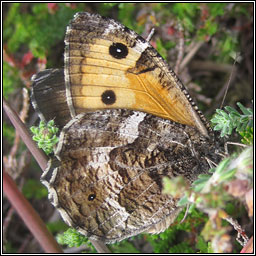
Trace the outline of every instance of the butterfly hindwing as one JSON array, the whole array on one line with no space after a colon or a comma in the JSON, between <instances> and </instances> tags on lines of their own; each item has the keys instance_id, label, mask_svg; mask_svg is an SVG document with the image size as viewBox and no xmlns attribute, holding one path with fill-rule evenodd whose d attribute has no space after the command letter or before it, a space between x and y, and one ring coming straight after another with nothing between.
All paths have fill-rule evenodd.
<instances>
[{"instance_id":1,"label":"butterfly hindwing","mask_svg":"<svg viewBox=\"0 0 256 256\"><path fill-rule=\"evenodd\" d=\"M144 231L155 233L162 231L168 227L181 208L176 206L178 200L167 194L162 193L163 186L162 181L163 176L171 178L178 176L183 176L190 183L195 180L198 174L206 172L208 167L205 157L213 154L215 145L209 142L207 138L199 133L195 128L180 124L138 111L113 109L80 114L71 120L62 130L56 154L59 164L54 163L50 165L43 175L44 184L50 189L50 197L55 205L60 211L64 219L83 234L89 237L109 243L121 240ZM50 180L46 181L45 177L49 176L48 172L54 174Z\"/></svg>"}]
</instances>

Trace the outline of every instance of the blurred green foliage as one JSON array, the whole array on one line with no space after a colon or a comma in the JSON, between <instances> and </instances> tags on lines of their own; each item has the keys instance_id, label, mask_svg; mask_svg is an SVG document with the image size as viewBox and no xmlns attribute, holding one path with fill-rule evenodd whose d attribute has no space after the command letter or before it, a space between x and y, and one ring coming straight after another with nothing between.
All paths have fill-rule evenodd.
<instances>
[{"instance_id":1,"label":"blurred green foliage","mask_svg":"<svg viewBox=\"0 0 256 256\"><path fill-rule=\"evenodd\" d=\"M182 211L177 218L174 225L173 225L168 229L158 235L142 234L135 236L141 239L145 239L152 245L154 253L162 253L166 252L173 253L193 253L197 249L205 253L208 251L208 243L201 238L200 241L197 241L196 245L191 245L189 236L184 236L185 232L190 232L198 227L203 223L207 221L207 216L201 212L194 208L183 223L180 223L185 214L185 210ZM70 247L78 247L86 243L89 247L93 248L89 240L85 237L73 229L70 228L62 234L58 234L57 239L59 243L63 245L67 245ZM132 240L136 237L132 237L108 246L113 253L140 253L140 251L133 246ZM185 241L177 242L177 238L179 235L183 235Z\"/></svg>"},{"instance_id":2,"label":"blurred green foliage","mask_svg":"<svg viewBox=\"0 0 256 256\"><path fill-rule=\"evenodd\" d=\"M28 199L32 199L32 198L36 199L40 199L45 198L48 196L48 190L43 186L39 180L31 179L27 179L22 189L22 192L24 196Z\"/></svg>"},{"instance_id":3,"label":"blurred green foliage","mask_svg":"<svg viewBox=\"0 0 256 256\"><path fill-rule=\"evenodd\" d=\"M197 235L197 239L198 243L196 248L205 253L212 251L210 244L205 242L209 240L212 242L220 236L228 236L230 224L223 220L228 214L234 218L238 218L242 216L247 216L246 209L242 203L244 200L244 194L252 188L253 178L253 168L252 147L248 147L239 154L234 154L230 157L225 159L215 168L211 170L212 175L201 174L196 181L192 184L192 188L188 188L185 182L182 183L182 179L172 179L164 183L165 187L165 191L175 195L175 188L180 187L178 192L176 188L176 195L183 191L187 197L183 205L190 203L189 214L186 220L190 218L196 207L200 209L200 213L205 211L212 218L204 217L204 228L201 232L202 237L199 244L199 240L200 235ZM247 182L248 186L247 188L237 187L231 182L242 182L239 178L243 177L243 182ZM185 226L184 231L189 232L193 230L190 226ZM241 250L241 245L234 244L236 250ZM200 216L195 216L193 220L200 220ZM232 194L232 191L237 191L236 194ZM214 224L219 223L217 228ZM217 248L215 243L215 253ZM174 230L171 226L168 230L170 229ZM178 247L175 247L175 253ZM227 187L230 189L228 193Z\"/></svg>"},{"instance_id":4,"label":"blurred green foliage","mask_svg":"<svg viewBox=\"0 0 256 256\"><path fill-rule=\"evenodd\" d=\"M3 62L3 96L7 99L8 99L8 95L12 93L17 86L22 84L19 78L18 70L8 64L9 63Z\"/></svg>"},{"instance_id":5,"label":"blurred green foliage","mask_svg":"<svg viewBox=\"0 0 256 256\"><path fill-rule=\"evenodd\" d=\"M10 254L14 254L17 253L17 248L16 248L12 245L11 241L7 241L4 245L4 251Z\"/></svg>"},{"instance_id":6,"label":"blurred green foliage","mask_svg":"<svg viewBox=\"0 0 256 256\"><path fill-rule=\"evenodd\" d=\"M7 139L9 143L12 143L13 140L15 135L15 131L13 127L14 126L9 125L5 123L3 123L3 136Z\"/></svg>"},{"instance_id":7,"label":"blurred green foliage","mask_svg":"<svg viewBox=\"0 0 256 256\"><path fill-rule=\"evenodd\" d=\"M132 242L129 241L132 239L126 239L122 241L114 244L109 245L110 250L114 253L142 253L137 249L136 249L132 243Z\"/></svg>"},{"instance_id":8,"label":"blurred green foliage","mask_svg":"<svg viewBox=\"0 0 256 256\"><path fill-rule=\"evenodd\" d=\"M63 4L59 4L59 9L54 14L54 15L50 13L47 7L47 4L41 3L35 4L28 6L27 12L22 12L22 3L13 3L10 7L8 14L4 22L4 31L3 38L7 43L9 51L13 53L14 52L19 50L22 45L26 45L35 57L42 58L46 57L47 54L51 53L51 49L54 44L59 41L63 40L66 29L66 26L75 13L81 9L78 8L74 9L68 8Z\"/></svg>"},{"instance_id":9,"label":"blurred green foliage","mask_svg":"<svg viewBox=\"0 0 256 256\"><path fill-rule=\"evenodd\" d=\"M57 233L62 232L68 229L66 228L68 227L67 224L65 224L63 220L57 220L59 221L50 222L46 223L46 225L49 231L54 234Z\"/></svg>"},{"instance_id":10,"label":"blurred green foliage","mask_svg":"<svg viewBox=\"0 0 256 256\"><path fill-rule=\"evenodd\" d=\"M96 251L95 249L89 240L89 239L82 235L74 229L70 228L69 227L66 231L57 235L57 242L63 245L67 245L69 247L78 247L82 245L87 245L90 250L86 252L93 253L97 252ZM109 245L109 249L114 253L128 253L126 252L133 253L140 253L140 251L134 247L134 245L128 240L126 239L122 241L112 244Z\"/></svg>"},{"instance_id":11,"label":"blurred green foliage","mask_svg":"<svg viewBox=\"0 0 256 256\"><path fill-rule=\"evenodd\" d=\"M186 218L184 222L181 223L185 213L185 209L179 214L175 221L175 224L171 225L167 230L162 233L158 235L145 235L147 239L153 247L154 253L163 253L167 252L172 253L193 253L198 249L202 252L206 253L208 247L206 242L204 240L205 247L202 246L203 242L201 240L199 244L191 244L191 237L187 235L191 232L195 232L196 228L197 228L205 222L207 221L207 216L203 213L194 208L191 212ZM202 251L203 249L206 251ZM196 238L196 232L195 235Z\"/></svg>"}]
</instances>

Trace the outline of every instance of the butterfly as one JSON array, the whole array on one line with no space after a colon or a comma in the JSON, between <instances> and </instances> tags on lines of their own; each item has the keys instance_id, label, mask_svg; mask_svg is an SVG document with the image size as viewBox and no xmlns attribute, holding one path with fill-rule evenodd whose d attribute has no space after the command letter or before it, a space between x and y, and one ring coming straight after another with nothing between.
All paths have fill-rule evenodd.
<instances>
[{"instance_id":1,"label":"butterfly","mask_svg":"<svg viewBox=\"0 0 256 256\"><path fill-rule=\"evenodd\" d=\"M206 120L179 79L149 42L133 31L115 20L84 12L76 14L67 28L65 39L64 69L54 69L42 71L33 77L32 102L41 119L47 121L53 119L61 130L60 139L55 151L55 156L50 161L41 179L49 191L49 198L54 206L59 210L64 221L89 238L109 243L116 242L143 232L158 233L169 227L181 209L177 204L179 199L163 193L162 178L182 176L191 184L200 173L206 173L209 168L209 160L217 163L221 160L218 153L222 150Z\"/></svg>"}]
</instances>

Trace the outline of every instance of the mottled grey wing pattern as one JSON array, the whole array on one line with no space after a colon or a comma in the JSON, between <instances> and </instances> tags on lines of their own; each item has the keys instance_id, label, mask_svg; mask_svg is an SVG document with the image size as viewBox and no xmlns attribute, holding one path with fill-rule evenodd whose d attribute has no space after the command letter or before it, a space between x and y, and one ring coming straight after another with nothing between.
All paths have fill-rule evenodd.
<instances>
[{"instance_id":1,"label":"mottled grey wing pattern","mask_svg":"<svg viewBox=\"0 0 256 256\"><path fill-rule=\"evenodd\" d=\"M56 153L57 158L42 176L42 181L49 188L51 201L60 211L66 221L85 235L94 239L101 240L108 243L118 241L150 229L151 232L160 232L167 228L180 210L177 206L177 200L170 195L162 194L162 178L166 176L171 178L177 176L184 176L188 182L193 182L200 173L205 173L208 168L208 164L205 158L206 156L212 159L215 154L215 145L210 143L208 139L198 133L196 129L156 117L142 112L127 110L106 110L79 115L66 125L60 135L60 141Z\"/></svg>"}]
</instances>

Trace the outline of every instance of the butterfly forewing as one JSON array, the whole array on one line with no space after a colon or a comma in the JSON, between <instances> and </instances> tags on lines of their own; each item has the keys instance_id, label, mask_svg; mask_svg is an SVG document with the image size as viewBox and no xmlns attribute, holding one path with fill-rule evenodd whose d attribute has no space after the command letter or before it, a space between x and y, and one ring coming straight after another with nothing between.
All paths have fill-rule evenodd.
<instances>
[{"instance_id":1,"label":"butterfly forewing","mask_svg":"<svg viewBox=\"0 0 256 256\"><path fill-rule=\"evenodd\" d=\"M203 116L199 113L192 100L185 88L163 59L151 45L136 33L116 21L87 13L78 13L68 27L65 40L66 47L65 52L65 68L67 95L67 99L70 110L73 117L77 114L93 109L125 108L143 111L184 124L196 127L205 135L208 134L206 122Z\"/></svg>"}]
</instances>

